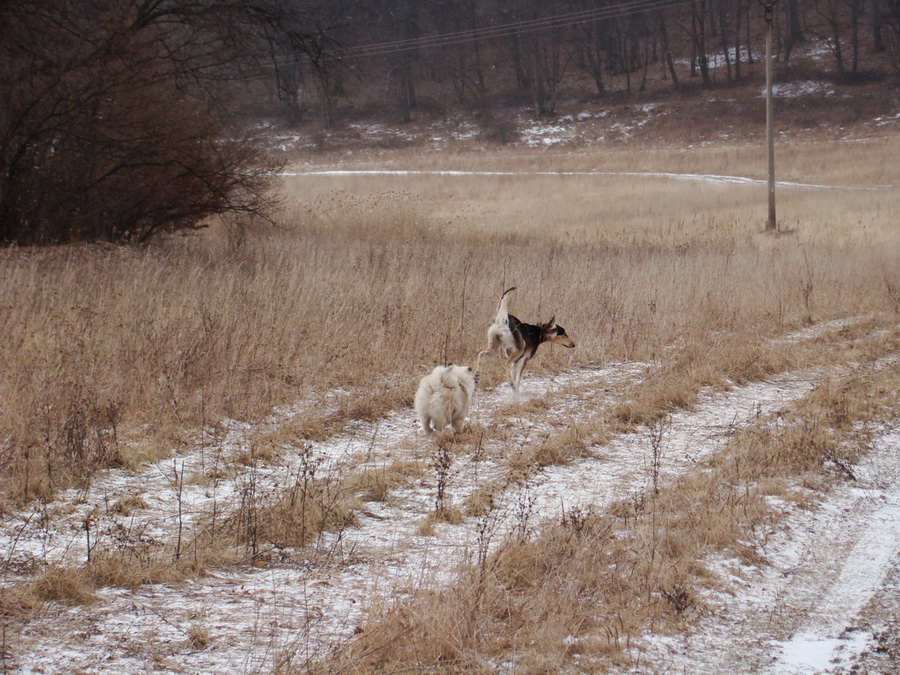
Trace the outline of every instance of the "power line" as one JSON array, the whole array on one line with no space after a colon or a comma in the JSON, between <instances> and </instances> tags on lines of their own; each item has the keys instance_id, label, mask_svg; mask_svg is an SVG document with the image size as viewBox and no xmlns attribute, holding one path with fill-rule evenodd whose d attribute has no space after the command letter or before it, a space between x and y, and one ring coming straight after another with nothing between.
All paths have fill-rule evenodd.
<instances>
[{"instance_id":1,"label":"power line","mask_svg":"<svg viewBox=\"0 0 900 675\"><path fill-rule=\"evenodd\" d=\"M632 0L615 5L509 23L496 26L489 26L431 36L364 45L349 48L343 51L349 55L361 55L370 56L421 48L453 45L483 39L505 37L520 33L527 33L613 18L617 16L629 15L648 10L669 8L690 3L690 0Z\"/></svg>"},{"instance_id":2,"label":"power line","mask_svg":"<svg viewBox=\"0 0 900 675\"><path fill-rule=\"evenodd\" d=\"M429 36L389 41L340 49L331 56L344 58L351 57L373 57L419 49L452 46L481 40L494 39L525 33L530 33L614 18L618 16L626 16L646 11L668 9L690 4L692 0L628 0L614 5L491 26L481 27ZM291 57L276 57L275 63L286 63L291 61Z\"/></svg>"}]
</instances>

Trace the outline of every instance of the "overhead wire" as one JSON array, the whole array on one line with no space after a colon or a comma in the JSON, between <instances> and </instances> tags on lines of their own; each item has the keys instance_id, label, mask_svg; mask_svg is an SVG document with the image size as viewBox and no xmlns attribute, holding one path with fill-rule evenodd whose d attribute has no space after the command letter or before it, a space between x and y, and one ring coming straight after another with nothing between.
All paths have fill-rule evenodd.
<instances>
[{"instance_id":1,"label":"overhead wire","mask_svg":"<svg viewBox=\"0 0 900 675\"><path fill-rule=\"evenodd\" d=\"M543 17L426 36L388 41L338 49L330 56L342 58L365 58L385 55L418 49L452 46L481 40L494 39L614 18L618 16L626 16L650 10L669 9L690 4L693 0L625 0L616 4ZM286 63L292 61L292 57L284 56L273 59L277 63Z\"/></svg>"},{"instance_id":2,"label":"overhead wire","mask_svg":"<svg viewBox=\"0 0 900 675\"><path fill-rule=\"evenodd\" d=\"M692 0L631 0L614 5L491 26L487 26L436 35L357 46L344 49L344 54L358 56L373 56L420 48L454 45L477 40L510 36L515 34L528 33L612 18L655 9L665 9L688 4Z\"/></svg>"}]
</instances>

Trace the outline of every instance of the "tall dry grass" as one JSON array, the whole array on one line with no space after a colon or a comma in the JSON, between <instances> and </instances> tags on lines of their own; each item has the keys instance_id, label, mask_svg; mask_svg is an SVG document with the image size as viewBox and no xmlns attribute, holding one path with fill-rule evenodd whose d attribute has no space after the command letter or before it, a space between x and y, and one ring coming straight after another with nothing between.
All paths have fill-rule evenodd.
<instances>
[{"instance_id":1,"label":"tall dry grass","mask_svg":"<svg viewBox=\"0 0 900 675\"><path fill-rule=\"evenodd\" d=\"M310 433L329 434L350 418L374 418L389 409L409 404L414 381L437 361L471 362L502 289L517 284L510 309L525 321L555 317L577 340L576 351L543 349L533 369L560 369L568 363L661 358L675 349L697 353L697 370L716 342L749 340L828 318L900 312L898 191L781 190L781 215L793 232L776 237L761 234L763 189L627 176L343 176L285 177L282 226L238 235L219 225L201 236L167 239L142 250L84 246L61 249L7 249L0 254L2 366L0 373L0 461L5 499L17 501L46 496L61 487L86 481L102 466L129 466L185 446L200 426L228 416L254 420L278 404L304 400ZM539 156L537 169L585 168L738 173L758 160L758 148L737 147L675 151ZM785 168L814 182L884 183L873 166L884 166L898 143L890 139L870 144L810 144L785 157ZM448 157L446 163L490 168L520 166L535 159L502 152L490 157ZM437 159L399 154L390 161L426 166ZM489 366L481 383L490 387L502 381L502 368ZM336 409L325 395L337 387L351 392Z\"/></svg>"},{"instance_id":2,"label":"tall dry grass","mask_svg":"<svg viewBox=\"0 0 900 675\"><path fill-rule=\"evenodd\" d=\"M612 665L643 669L631 650L634 639L647 629L663 634L679 631L705 611L704 592L717 583L707 567L710 554L724 555L757 564L766 537L777 527L782 508L770 508L770 502L813 502L831 479L852 476L852 467L867 444L869 424L896 415L896 393L900 378L896 369L869 362L848 376L828 380L790 410L774 419L763 419L731 437L726 447L681 480L657 490L655 485L602 513L569 509L558 522L546 523L534 539L510 537L491 555L463 570L454 584L440 589L423 588L413 600L375 609L369 625L351 644L331 655L313 672L330 673L408 672L494 672L499 663L512 672L606 672ZM900 337L896 330L878 339L865 341L869 358L894 360Z\"/></svg>"}]
</instances>

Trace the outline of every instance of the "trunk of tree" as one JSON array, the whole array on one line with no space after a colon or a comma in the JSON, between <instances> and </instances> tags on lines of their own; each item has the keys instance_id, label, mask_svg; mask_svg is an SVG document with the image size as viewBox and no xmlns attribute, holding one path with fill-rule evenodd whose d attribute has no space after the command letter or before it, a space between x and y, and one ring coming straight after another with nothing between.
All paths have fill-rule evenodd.
<instances>
[{"instance_id":1,"label":"trunk of tree","mask_svg":"<svg viewBox=\"0 0 900 675\"><path fill-rule=\"evenodd\" d=\"M728 83L732 82L732 69L730 47L728 39L730 32L727 27L727 10L726 3L720 0L718 4L719 9L718 16L719 25L720 43L725 61L726 69L726 80Z\"/></svg>"},{"instance_id":2,"label":"trunk of tree","mask_svg":"<svg viewBox=\"0 0 900 675\"><path fill-rule=\"evenodd\" d=\"M664 13L660 11L658 17L658 25L662 46L663 56L665 60L668 71L672 79L673 85L676 89L680 89L680 82L675 68L669 43L668 33Z\"/></svg>"},{"instance_id":3,"label":"trunk of tree","mask_svg":"<svg viewBox=\"0 0 900 675\"><path fill-rule=\"evenodd\" d=\"M845 65L841 37L841 28L839 12L840 8L840 4L839 0L824 0L824 9L819 9L819 13L829 28L829 35L825 38L827 39L836 63L836 68L839 75L845 73ZM817 1L817 8L819 4Z\"/></svg>"},{"instance_id":4,"label":"trunk of tree","mask_svg":"<svg viewBox=\"0 0 900 675\"><path fill-rule=\"evenodd\" d=\"M518 33L513 33L510 40L512 49L512 53L513 65L516 78L517 89L526 89L530 87L530 81L528 73L528 69L522 56L520 40Z\"/></svg>"},{"instance_id":5,"label":"trunk of tree","mask_svg":"<svg viewBox=\"0 0 900 675\"><path fill-rule=\"evenodd\" d=\"M742 72L741 68L742 60L742 53L741 30L743 11L743 0L736 0L735 23L735 29L734 33L735 41L735 79L739 81L742 79Z\"/></svg>"},{"instance_id":6,"label":"trunk of tree","mask_svg":"<svg viewBox=\"0 0 900 675\"><path fill-rule=\"evenodd\" d=\"M404 123L411 122L411 112L416 106L416 99L413 75L413 60L416 54L414 49L408 48L396 54L396 64L393 70L396 86L396 93L400 119ZM398 39L405 42L416 40L419 36L419 29L414 0L399 0L394 17L394 28Z\"/></svg>"},{"instance_id":7,"label":"trunk of tree","mask_svg":"<svg viewBox=\"0 0 900 675\"><path fill-rule=\"evenodd\" d=\"M852 52L851 57L851 72L857 75L859 64L859 21L862 8L862 0L850 0L850 12L851 48Z\"/></svg>"},{"instance_id":8,"label":"trunk of tree","mask_svg":"<svg viewBox=\"0 0 900 675\"><path fill-rule=\"evenodd\" d=\"M475 87L479 96L486 94L486 88L481 53L480 40L476 38L473 43ZM478 26L476 10L476 2L470 3L470 17L471 27L473 34L478 35Z\"/></svg>"},{"instance_id":9,"label":"trunk of tree","mask_svg":"<svg viewBox=\"0 0 900 675\"><path fill-rule=\"evenodd\" d=\"M644 40L644 52L642 66L642 73L640 87L640 91L645 91L648 76L649 66L651 59L651 54L647 53L652 49L652 45L646 40Z\"/></svg>"},{"instance_id":10,"label":"trunk of tree","mask_svg":"<svg viewBox=\"0 0 900 675\"><path fill-rule=\"evenodd\" d=\"M802 28L799 6L799 0L786 0L786 10L788 22L788 36L787 40L790 47L805 41L805 37Z\"/></svg>"},{"instance_id":11,"label":"trunk of tree","mask_svg":"<svg viewBox=\"0 0 900 675\"><path fill-rule=\"evenodd\" d=\"M709 86L711 82L708 59L706 37L706 26L707 4L706 0L692 0L691 4L692 14L692 38L702 81L705 86Z\"/></svg>"},{"instance_id":12,"label":"trunk of tree","mask_svg":"<svg viewBox=\"0 0 900 675\"><path fill-rule=\"evenodd\" d=\"M881 53L885 52L887 48L884 39L885 10L884 5L885 0L873 0L872 15L872 28L873 48L877 53Z\"/></svg>"}]
</instances>

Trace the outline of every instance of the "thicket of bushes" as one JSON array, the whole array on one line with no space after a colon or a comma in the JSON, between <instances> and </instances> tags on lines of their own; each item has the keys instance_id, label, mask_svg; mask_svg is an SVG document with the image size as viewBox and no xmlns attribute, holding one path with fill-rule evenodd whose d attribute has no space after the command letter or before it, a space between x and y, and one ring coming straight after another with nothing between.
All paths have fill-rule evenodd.
<instances>
[{"instance_id":1,"label":"thicket of bushes","mask_svg":"<svg viewBox=\"0 0 900 675\"><path fill-rule=\"evenodd\" d=\"M0 4L0 161L0 243L26 245L76 241L141 242L160 231L198 227L209 215L226 212L264 216L270 199L267 190L269 172L252 142L234 125L226 102L234 84L260 56L260 36L273 16L258 17L245 3L148 0L69 2L62 0L44 0Z\"/></svg>"}]
</instances>

